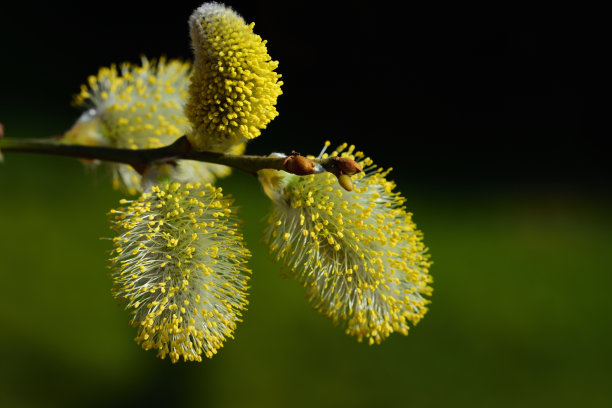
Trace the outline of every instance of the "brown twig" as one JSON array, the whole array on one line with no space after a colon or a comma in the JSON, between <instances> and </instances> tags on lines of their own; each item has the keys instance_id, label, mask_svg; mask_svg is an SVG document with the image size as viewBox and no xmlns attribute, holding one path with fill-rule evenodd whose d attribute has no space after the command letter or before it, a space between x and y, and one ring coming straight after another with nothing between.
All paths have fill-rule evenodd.
<instances>
[{"instance_id":1,"label":"brown twig","mask_svg":"<svg viewBox=\"0 0 612 408\"><path fill-rule=\"evenodd\" d=\"M259 170L268 169L283 170L290 173L302 176L317 172L317 163L323 169L336 175L344 188L349 189L347 183L342 183L342 176L349 176L361 171L359 165L351 159L346 158L332 157L324 159L309 159L294 151L289 157L242 155L236 155L204 151L197 151L193 149L187 138L183 136L170 145L154 149L125 149L108 147L79 145L62 143L54 139L0 139L0 146L4 151L46 154L98 160L128 164L141 173L152 164L162 162L170 162L182 159L193 160L224 165L255 175Z\"/></svg>"}]
</instances>

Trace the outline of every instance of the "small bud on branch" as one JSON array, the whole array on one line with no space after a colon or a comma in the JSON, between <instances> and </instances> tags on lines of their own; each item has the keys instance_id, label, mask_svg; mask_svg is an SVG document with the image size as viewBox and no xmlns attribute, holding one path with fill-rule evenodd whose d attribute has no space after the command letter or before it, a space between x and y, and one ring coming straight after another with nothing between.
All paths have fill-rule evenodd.
<instances>
[{"instance_id":1,"label":"small bud on branch","mask_svg":"<svg viewBox=\"0 0 612 408\"><path fill-rule=\"evenodd\" d=\"M354 160L346 157L331 157L321 162L321 164L325 170L335 175L338 179L339 184L347 191L352 191L353 187L353 184L350 176L360 173L362 170L361 166Z\"/></svg>"},{"instance_id":2,"label":"small bud on branch","mask_svg":"<svg viewBox=\"0 0 612 408\"><path fill-rule=\"evenodd\" d=\"M302 176L305 175L314 174L316 165L314 161L307 158L294 151L293 150L290 156L289 156L283 161L282 168L286 172Z\"/></svg>"}]
</instances>

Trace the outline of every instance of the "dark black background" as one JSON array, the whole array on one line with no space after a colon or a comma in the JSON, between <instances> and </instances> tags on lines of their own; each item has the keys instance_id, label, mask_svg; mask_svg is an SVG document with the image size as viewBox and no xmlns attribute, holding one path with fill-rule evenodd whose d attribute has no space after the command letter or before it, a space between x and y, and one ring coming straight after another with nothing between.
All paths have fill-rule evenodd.
<instances>
[{"instance_id":1,"label":"dark black background","mask_svg":"<svg viewBox=\"0 0 612 408\"><path fill-rule=\"evenodd\" d=\"M527 6L462 6L451 9L441 3L423 7L420 2L404 2L401 7L382 2L228 1L248 22L255 21L255 32L268 40L269 54L281 63L278 70L283 76L283 93L278 102L279 115L249 148L250 153L296 150L316 154L325 140L354 142L384 166L403 170L401 176L426 183L564 183L599 186L606 178L605 132L595 130L601 108L588 96L599 91L598 60L603 51L596 21L597 11ZM11 115L24 115L40 121L50 116L64 120L66 128L79 114L68 104L88 75L113 62L138 61L139 55L191 58L187 20L200 1L150 2L112 2L2 4L1 8L0 118L10 131Z\"/></svg>"}]
</instances>

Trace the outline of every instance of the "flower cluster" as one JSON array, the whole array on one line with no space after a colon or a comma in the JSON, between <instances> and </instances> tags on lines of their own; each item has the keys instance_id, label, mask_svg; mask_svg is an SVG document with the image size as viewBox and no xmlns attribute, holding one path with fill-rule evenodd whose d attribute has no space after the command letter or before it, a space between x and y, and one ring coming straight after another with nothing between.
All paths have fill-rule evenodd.
<instances>
[{"instance_id":1,"label":"flower cluster","mask_svg":"<svg viewBox=\"0 0 612 408\"><path fill-rule=\"evenodd\" d=\"M337 323L343 323L347 333L372 344L381 342L395 331L404 334L425 315L431 290L430 261L422 236L403 205L405 201L383 170L352 146L344 144L329 155L324 154L329 142L317 158L298 155L276 157L273 167L259 167L258 177L273 205L265 235L274 258L283 262L288 274L305 286L312 305ZM200 361L203 356L212 357L233 333L247 305L248 253L232 203L213 182L229 173L229 167L189 160L174 155L168 159L130 165L112 164L115 185L131 193L141 193L137 199L120 201L121 206L108 214L114 232L111 260L114 296L131 314L131 324L138 330L136 340L145 350L154 349L162 359ZM268 56L266 44L238 14L219 3L206 3L194 11L188 22L195 56L193 67L187 62L163 59L103 68L83 86L74 103L87 109L61 140L65 143L133 149L148 149L166 146L185 136L172 147L185 143L189 153L237 158L224 153L242 154L247 141L256 137L278 113L275 107L282 83L275 70L279 64Z\"/></svg>"},{"instance_id":2,"label":"flower cluster","mask_svg":"<svg viewBox=\"0 0 612 408\"><path fill-rule=\"evenodd\" d=\"M122 200L126 206L110 211L111 223L118 235L113 239L115 249L112 262L115 297L132 311L132 324L138 328L137 342L145 349L156 349L161 359L168 355L174 363L182 356L186 360L201 361L201 354L211 358L223 344L226 338L230 338L246 305L246 290L250 271L246 266L250 253L246 248L229 200L223 196L221 189L208 185L175 183L155 186L134 201Z\"/></svg>"},{"instance_id":3,"label":"flower cluster","mask_svg":"<svg viewBox=\"0 0 612 408\"><path fill-rule=\"evenodd\" d=\"M191 71L190 64L176 60L167 60L163 58L156 62L142 58L140 65L125 63L119 67L115 66L101 68L96 76L89 77L87 86L83 85L74 102L76 106L88 108L74 125L63 137L63 141L88 145L107 146L131 149L156 148L170 144L188 131L191 126L184 112ZM229 174L229 167L193 161L183 161L174 166L166 166L164 170L174 179L181 181L198 180L205 182L214 182L215 178L223 177ZM133 195L142 190L142 176L130 166L122 164L111 164L114 188L119 188ZM244 146L237 146L231 153L241 153Z\"/></svg>"},{"instance_id":4,"label":"flower cluster","mask_svg":"<svg viewBox=\"0 0 612 408\"><path fill-rule=\"evenodd\" d=\"M232 10L215 3L206 3L193 12L189 20L190 33L195 54L195 63L194 72L189 91L189 98L186 108L186 113L194 128L187 136L192 144L203 150L223 151L230 147L256 137L278 113L275 108L277 97L282 93L280 75L273 71L278 67L278 61L272 61L267 52L266 43L261 37L253 33L254 23L247 25L243 19Z\"/></svg>"},{"instance_id":5,"label":"flower cluster","mask_svg":"<svg viewBox=\"0 0 612 408\"><path fill-rule=\"evenodd\" d=\"M281 260L291 276L296 277L307 289L308 296L313 306L331 318L334 322L345 321L347 333L361 340L366 337L370 344L379 343L393 332L408 334L408 323L416 324L427 311L425 295L431 294L431 277L428 273L430 261L420 232L402 205L405 200L399 193L393 192L395 184L385 178L389 171L383 171L361 152L354 152L354 146L344 144L330 154L357 160L365 171L355 175L353 192L339 187L336 176L328 172L302 177L274 170L260 170L260 179L267 194L275 205L268 221L267 240L276 260Z\"/></svg>"},{"instance_id":6,"label":"flower cluster","mask_svg":"<svg viewBox=\"0 0 612 408\"><path fill-rule=\"evenodd\" d=\"M114 295L132 314L131 323L139 330L136 340L145 349L155 349L161 358L169 357L172 362L182 359L201 361L201 356L212 357L233 332L247 304L246 295L249 270L246 265L250 255L244 244L230 201L216 188L209 184L229 173L229 167L197 161L178 160L137 170L123 163L112 165L115 186L133 194L142 193L136 201L122 200L123 207L111 211L109 215L112 227L116 232L112 261ZM279 65L268 56L264 41L232 10L218 3L206 3L194 11L189 21L195 57L194 65L176 60L150 61L143 57L140 65L128 64L101 69L96 76L91 76L75 99L75 105L87 109L61 140L66 143L134 149L164 147L185 134L194 148L222 153L242 154L247 140L254 138L278 114L274 108L282 83L274 69Z\"/></svg>"}]
</instances>

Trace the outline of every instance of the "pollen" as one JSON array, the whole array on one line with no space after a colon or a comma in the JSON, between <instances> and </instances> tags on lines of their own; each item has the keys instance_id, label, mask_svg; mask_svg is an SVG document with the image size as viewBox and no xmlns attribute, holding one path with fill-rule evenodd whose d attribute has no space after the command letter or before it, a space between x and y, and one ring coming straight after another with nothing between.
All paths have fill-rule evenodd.
<instances>
[{"instance_id":1,"label":"pollen","mask_svg":"<svg viewBox=\"0 0 612 408\"><path fill-rule=\"evenodd\" d=\"M173 363L182 358L186 361L201 361L203 356L212 357L233 333L247 304L246 295L248 279L250 274L247 264L250 254L244 245L242 233L238 230L234 212L221 212L213 219L210 209L222 210L231 208L231 200L223 197L220 191L209 184L196 186L173 183L172 185L156 186L141 195L137 200L124 202L125 206L109 213L111 227L117 232L111 264L114 296L131 314L131 323L138 331L136 341L146 350L155 349L160 358L169 357ZM151 233L148 217L143 219L142 214L150 212L158 216L171 214ZM201 203L206 209L193 224L189 216ZM167 200L167 190L172 191L173 201ZM195 199L199 192L206 192L201 198ZM209 226L205 231L201 224Z\"/></svg>"},{"instance_id":2,"label":"pollen","mask_svg":"<svg viewBox=\"0 0 612 408\"><path fill-rule=\"evenodd\" d=\"M184 112L192 70L191 64L175 59L166 59L150 60L143 57L139 63L126 63L100 68L97 74L89 77L88 84L81 87L82 91L74 97L74 106L87 109L75 124L61 139L65 142L70 143L133 149L159 148L172 143L191 129L191 124ZM176 166L165 166L160 169L173 179L183 182L198 180L205 182L214 182L216 178L227 176L230 172L229 167L196 161L183 161L178 162ZM122 164L109 164L113 178L113 186L131 194L142 192L142 177L130 166ZM237 146L230 153L241 154L244 146Z\"/></svg>"},{"instance_id":3,"label":"pollen","mask_svg":"<svg viewBox=\"0 0 612 408\"><path fill-rule=\"evenodd\" d=\"M387 179L388 171L383 171L361 152L345 144L336 149L331 155L354 159L364 170L352 177L353 191L331 187L336 181L336 176L327 172L302 177L276 170L263 170L258 173L265 192L273 202L273 209L269 217L265 237L274 258L281 261L289 276L296 278L306 289L310 303L335 323L342 324L348 334L372 344L378 344L394 332L407 334L411 325L417 324L427 311L432 281L429 269L432 264L423 237L403 205L405 200L399 192L394 192L395 184ZM273 172L280 180L270 183L273 178L267 172ZM324 155L325 147L319 156Z\"/></svg>"},{"instance_id":4,"label":"pollen","mask_svg":"<svg viewBox=\"0 0 612 408\"><path fill-rule=\"evenodd\" d=\"M270 121L278 115L275 105L281 90L280 74L275 72L279 62L272 60L267 51L266 42L258 35L253 32L254 24L246 24L243 18L231 9L219 3L205 3L193 12L189 20L190 33L195 56L194 71L189 91L189 96L185 111L193 127L193 131L187 134L191 144L202 150L225 151L230 147L257 137Z\"/></svg>"}]
</instances>

